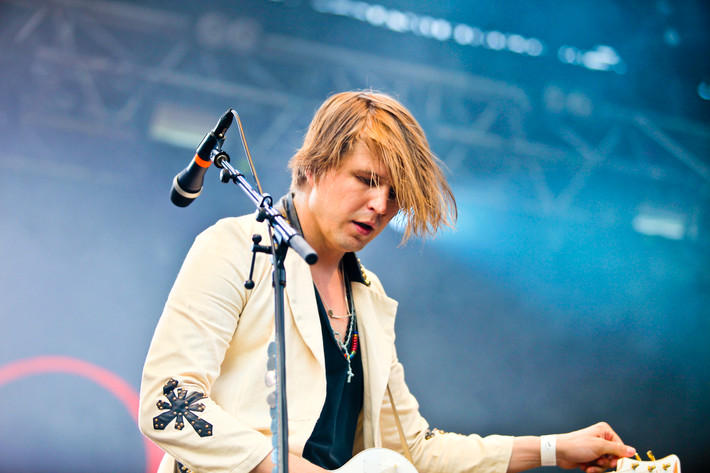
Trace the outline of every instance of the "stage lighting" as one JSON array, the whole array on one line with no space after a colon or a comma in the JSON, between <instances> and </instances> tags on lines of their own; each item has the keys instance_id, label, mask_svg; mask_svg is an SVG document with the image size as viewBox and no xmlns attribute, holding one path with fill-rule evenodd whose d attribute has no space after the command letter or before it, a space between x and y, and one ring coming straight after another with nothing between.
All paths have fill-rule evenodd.
<instances>
[{"instance_id":1,"label":"stage lighting","mask_svg":"<svg viewBox=\"0 0 710 473\"><path fill-rule=\"evenodd\" d=\"M673 240L681 240L686 236L687 226L687 217L677 212L668 210L655 208L650 206L644 205L633 219L632 226L638 233L651 236L657 236Z\"/></svg>"}]
</instances>

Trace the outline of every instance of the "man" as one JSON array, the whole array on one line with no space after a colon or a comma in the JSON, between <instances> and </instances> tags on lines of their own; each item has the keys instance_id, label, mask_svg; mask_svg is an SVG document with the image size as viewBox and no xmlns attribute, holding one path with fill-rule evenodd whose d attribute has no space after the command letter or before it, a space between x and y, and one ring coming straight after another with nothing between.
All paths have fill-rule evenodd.
<instances>
[{"instance_id":1,"label":"man","mask_svg":"<svg viewBox=\"0 0 710 473\"><path fill-rule=\"evenodd\" d=\"M456 210L452 193L418 123L402 105L386 95L369 92L349 92L333 95L317 111L301 148L289 163L293 173L291 193L279 202L283 213L319 255L318 262L310 267L293 252L286 258L285 323L290 472L320 472L341 467L354 453L373 446L403 451L396 416L413 462L420 472L518 472L548 463L595 473L614 466L618 458L634 454L604 422L576 432L547 437L467 436L432 430L419 414L417 402L408 391L393 342L396 302L388 298L376 276L362 268L354 254L375 238L399 211L406 219L405 239L412 235L427 236L455 220ZM268 356L266 347L273 338L273 303L269 257L256 256L253 290L244 289L251 262L252 234L266 235L266 227L251 216L221 220L197 238L182 267L159 322L145 364L141 392L140 429L167 452L159 472L178 470L202 472L272 472L270 418L266 397L271 389L264 382Z\"/></svg>"}]
</instances>

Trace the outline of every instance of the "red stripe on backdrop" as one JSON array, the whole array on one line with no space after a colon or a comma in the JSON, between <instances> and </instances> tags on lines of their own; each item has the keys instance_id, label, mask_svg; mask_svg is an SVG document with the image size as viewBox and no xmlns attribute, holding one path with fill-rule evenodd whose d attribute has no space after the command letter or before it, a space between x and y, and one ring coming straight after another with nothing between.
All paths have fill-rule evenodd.
<instances>
[{"instance_id":1,"label":"red stripe on backdrop","mask_svg":"<svg viewBox=\"0 0 710 473\"><path fill-rule=\"evenodd\" d=\"M83 360L64 356L39 356L9 363L0 367L0 386L13 382L19 379L49 373L62 373L76 375L91 380L108 391L124 405L137 425L138 419L139 395L127 382L113 372ZM163 451L148 439L143 437L146 456L146 473L153 473L157 470L163 455Z\"/></svg>"}]
</instances>

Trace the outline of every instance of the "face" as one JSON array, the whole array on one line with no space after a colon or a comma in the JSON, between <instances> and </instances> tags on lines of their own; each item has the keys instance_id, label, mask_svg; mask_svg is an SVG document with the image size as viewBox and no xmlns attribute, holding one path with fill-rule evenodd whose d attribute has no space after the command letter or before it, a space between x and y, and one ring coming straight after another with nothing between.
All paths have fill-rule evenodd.
<instances>
[{"instance_id":1,"label":"face","mask_svg":"<svg viewBox=\"0 0 710 473\"><path fill-rule=\"evenodd\" d=\"M344 158L340 168L329 171L317 179L312 176L308 176L307 189L307 208L305 212L298 208L305 237L318 253L327 252L321 256L341 257L343 253L361 250L380 233L399 210L391 185L390 177L382 164L376 161L365 145L357 143L350 154Z\"/></svg>"}]
</instances>

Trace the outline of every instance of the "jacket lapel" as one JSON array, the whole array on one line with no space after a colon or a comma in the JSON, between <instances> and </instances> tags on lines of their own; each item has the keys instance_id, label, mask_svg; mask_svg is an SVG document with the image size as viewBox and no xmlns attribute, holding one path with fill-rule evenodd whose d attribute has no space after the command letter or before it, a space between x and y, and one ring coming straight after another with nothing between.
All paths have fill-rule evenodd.
<instances>
[{"instance_id":1,"label":"jacket lapel","mask_svg":"<svg viewBox=\"0 0 710 473\"><path fill-rule=\"evenodd\" d=\"M289 249L285 262L286 273L285 304L290 310L296 327L302 338L322 367L325 371L325 365L322 335L315 296L315 292L312 278L308 264L297 254L293 250Z\"/></svg>"},{"instance_id":2,"label":"jacket lapel","mask_svg":"<svg viewBox=\"0 0 710 473\"><path fill-rule=\"evenodd\" d=\"M376 292L371 288L359 283L352 283L353 295L358 322L358 331L362 348L362 361L364 370L363 437L365 448L380 447L379 420L380 412L390 372L393 353L394 339L394 324L397 305L396 301Z\"/></svg>"}]
</instances>

